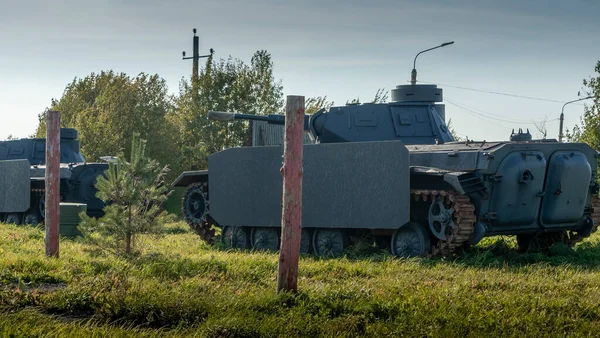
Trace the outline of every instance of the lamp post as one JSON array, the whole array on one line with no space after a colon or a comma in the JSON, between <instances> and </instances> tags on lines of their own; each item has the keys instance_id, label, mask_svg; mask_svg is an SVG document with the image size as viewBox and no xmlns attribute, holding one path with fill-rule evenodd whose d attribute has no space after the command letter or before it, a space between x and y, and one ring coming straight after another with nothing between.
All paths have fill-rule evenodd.
<instances>
[{"instance_id":1,"label":"lamp post","mask_svg":"<svg viewBox=\"0 0 600 338\"><path fill-rule=\"evenodd\" d=\"M572 103L588 99L592 98L594 96L586 96L588 97L577 99L578 100L573 100L565 103L562 107L560 118L559 135L559 142L562 142L563 135L563 131L564 113L564 109L566 105Z\"/></svg>"},{"instance_id":2,"label":"lamp post","mask_svg":"<svg viewBox=\"0 0 600 338\"><path fill-rule=\"evenodd\" d=\"M416 84L417 71L416 70L416 60L419 55L425 52L433 50L438 48L443 47L450 45L454 43L454 41L449 42L443 43L441 45L431 48L424 50L420 52L416 55L414 59L413 68L411 74L411 84L414 85Z\"/></svg>"}]
</instances>

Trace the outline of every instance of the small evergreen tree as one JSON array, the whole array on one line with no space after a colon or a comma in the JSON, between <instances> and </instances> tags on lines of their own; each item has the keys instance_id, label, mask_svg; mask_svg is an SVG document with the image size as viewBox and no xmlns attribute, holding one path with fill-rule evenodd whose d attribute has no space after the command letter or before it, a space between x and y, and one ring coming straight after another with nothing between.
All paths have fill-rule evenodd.
<instances>
[{"instance_id":1,"label":"small evergreen tree","mask_svg":"<svg viewBox=\"0 0 600 338\"><path fill-rule=\"evenodd\" d=\"M130 161L125 160L122 153L115 162L110 163L105 177L98 177L96 186L98 190L97 197L108 204L104 209L105 215L99 219L92 218L82 215L82 221L79 227L85 239L105 250L117 254L130 254L134 249L135 236L142 234L160 234L164 224L172 219L162 208L162 204L171 192L164 180L168 170L167 166L161 167L158 162L145 156L146 143L137 133L133 135Z\"/></svg>"}]
</instances>

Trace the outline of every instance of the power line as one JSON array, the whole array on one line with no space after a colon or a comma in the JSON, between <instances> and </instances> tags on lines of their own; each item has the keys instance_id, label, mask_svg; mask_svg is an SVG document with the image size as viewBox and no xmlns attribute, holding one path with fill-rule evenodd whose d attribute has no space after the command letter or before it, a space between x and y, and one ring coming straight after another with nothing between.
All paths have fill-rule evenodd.
<instances>
[{"instance_id":1,"label":"power line","mask_svg":"<svg viewBox=\"0 0 600 338\"><path fill-rule=\"evenodd\" d=\"M451 100L446 99L447 102L456 107L468 113L486 121L487 122L494 125L498 125L499 124L506 128L511 128L500 122L491 120L490 118L482 114L473 111L459 104L458 104Z\"/></svg>"},{"instance_id":2,"label":"power line","mask_svg":"<svg viewBox=\"0 0 600 338\"><path fill-rule=\"evenodd\" d=\"M520 98L533 100L549 102L558 103L564 103L567 101L562 101L544 98L520 95L516 94L504 93L500 92L483 90L474 88L463 87L431 82L423 81L418 82L430 84L435 84L439 86L466 90L478 92L491 94L505 96Z\"/></svg>"},{"instance_id":3,"label":"power line","mask_svg":"<svg viewBox=\"0 0 600 338\"><path fill-rule=\"evenodd\" d=\"M451 98L446 97L445 100L450 102L451 101L456 104L458 104L462 106L467 109L469 109L473 111L478 112L481 114L486 115L493 119L495 118L493 117L499 118L499 121L500 120L512 123L523 123L527 124L532 122L532 120L513 119L505 117L505 116L497 114L495 114L473 107L471 107L463 103L460 103L456 101L449 99Z\"/></svg>"},{"instance_id":4,"label":"power line","mask_svg":"<svg viewBox=\"0 0 600 338\"><path fill-rule=\"evenodd\" d=\"M445 101L471 114L473 114L483 118L490 122L489 119L507 123L517 124L521 124L536 125L536 121L531 121L527 122L524 120L519 120L511 119L496 117L494 117L499 115L497 115L481 111L482 110L477 111L469 108L455 101L445 97ZM554 119L546 121L548 122L557 120L559 119ZM494 123L496 122L491 122Z\"/></svg>"}]
</instances>

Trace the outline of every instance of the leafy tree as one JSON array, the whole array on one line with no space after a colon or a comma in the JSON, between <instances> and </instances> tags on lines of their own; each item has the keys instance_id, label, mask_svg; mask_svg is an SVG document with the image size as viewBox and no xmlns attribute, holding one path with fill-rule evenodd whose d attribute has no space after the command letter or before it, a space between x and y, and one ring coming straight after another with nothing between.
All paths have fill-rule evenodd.
<instances>
[{"instance_id":1,"label":"leafy tree","mask_svg":"<svg viewBox=\"0 0 600 338\"><path fill-rule=\"evenodd\" d=\"M249 136L248 124L238 121L229 123L209 120L207 115L209 110L236 112L250 114L263 115L280 112L283 107L283 89L281 81L276 81L273 75L273 63L270 55L265 51L257 51L252 58L249 65L238 59L234 59L230 57L226 60L215 61L212 56L208 58L204 69L200 72L197 86L199 93L195 95L193 87L188 81L181 80L179 95L175 101L175 109L176 113L173 118L178 128L179 139L178 144L181 150L181 165L184 170L206 168L206 159L209 154L217 152L226 148L241 146L247 143Z\"/></svg>"},{"instance_id":2,"label":"leafy tree","mask_svg":"<svg viewBox=\"0 0 600 338\"><path fill-rule=\"evenodd\" d=\"M595 75L583 80L583 93L579 91L578 96L583 97L592 96L593 104L589 105L584 103L584 114L580 119L580 126L576 125L571 133L567 133L567 138L569 141L584 142L588 144L596 150L600 150L600 59L595 66Z\"/></svg>"},{"instance_id":3,"label":"leafy tree","mask_svg":"<svg viewBox=\"0 0 600 338\"><path fill-rule=\"evenodd\" d=\"M381 89L378 89L372 101L372 103L385 103L388 101L389 95L389 91L387 91L383 88L379 88Z\"/></svg>"},{"instance_id":4,"label":"leafy tree","mask_svg":"<svg viewBox=\"0 0 600 338\"><path fill-rule=\"evenodd\" d=\"M313 97L306 99L305 104L305 114L313 114L317 112L319 110L323 108L329 109L335 103L332 101L327 101L327 96L322 96L324 97L318 96L320 97Z\"/></svg>"},{"instance_id":5,"label":"leafy tree","mask_svg":"<svg viewBox=\"0 0 600 338\"><path fill-rule=\"evenodd\" d=\"M383 88L379 88L381 89L378 89L373 99L370 103L384 103L388 101L389 95L389 91L387 91ZM361 103L359 98L357 96L357 98L350 100L352 101L347 101L346 104L359 104Z\"/></svg>"},{"instance_id":6,"label":"leafy tree","mask_svg":"<svg viewBox=\"0 0 600 338\"><path fill-rule=\"evenodd\" d=\"M453 137L455 141L461 141L462 139L458 134L455 129L452 122L451 118L450 118L447 123L447 127L450 133Z\"/></svg>"},{"instance_id":7,"label":"leafy tree","mask_svg":"<svg viewBox=\"0 0 600 338\"><path fill-rule=\"evenodd\" d=\"M548 130L547 126L548 120L548 116L546 116L540 120L536 121L534 121L534 125L537 130L537 138L540 139L544 140L547 138Z\"/></svg>"},{"instance_id":8,"label":"leafy tree","mask_svg":"<svg viewBox=\"0 0 600 338\"><path fill-rule=\"evenodd\" d=\"M99 73L93 73L82 79L75 78L66 88L61 98L52 100L50 109L61 111L61 125L78 129L82 147L82 152L88 161L97 161L100 156L114 155L123 150L125 156L131 155L132 134L137 133L148 142L148 155L164 163L178 163L178 151L173 146L178 135L169 115L172 105L172 99L168 94L165 80L156 75L149 75L142 73L135 77L131 77L123 73L116 73L112 71L103 71ZM45 112L39 115L39 123L36 133L37 137L45 137Z\"/></svg>"},{"instance_id":9,"label":"leafy tree","mask_svg":"<svg viewBox=\"0 0 600 338\"><path fill-rule=\"evenodd\" d=\"M168 171L168 166L161 167L158 162L145 157L146 141L139 138L139 134L134 134L132 139L130 160L126 161L122 153L117 157L116 162L109 163L109 168L106 173L106 178L101 176L97 178L96 188L98 189L97 197L106 203L105 214L99 219L91 218L82 213L82 221L79 228L87 240L105 250L117 254L130 254L134 249L135 238L141 234L159 234L164 224L172 219L162 208L162 204L171 192L165 183L165 177Z\"/></svg>"}]
</instances>

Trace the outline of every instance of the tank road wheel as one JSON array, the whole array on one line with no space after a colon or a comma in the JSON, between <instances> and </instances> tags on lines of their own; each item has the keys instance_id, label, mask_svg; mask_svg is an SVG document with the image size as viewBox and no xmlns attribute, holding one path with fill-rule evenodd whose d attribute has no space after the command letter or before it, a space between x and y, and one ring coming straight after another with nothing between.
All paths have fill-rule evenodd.
<instances>
[{"instance_id":1,"label":"tank road wheel","mask_svg":"<svg viewBox=\"0 0 600 338\"><path fill-rule=\"evenodd\" d=\"M401 257L410 257L425 256L430 248L431 246L429 235L426 229L421 225L417 223L408 223L395 231L392 237L391 244L391 251L394 256Z\"/></svg>"},{"instance_id":2,"label":"tank road wheel","mask_svg":"<svg viewBox=\"0 0 600 338\"><path fill-rule=\"evenodd\" d=\"M182 200L182 210L185 221L205 242L212 243L215 232L211 227L208 205L209 205L208 194L208 186L206 182L197 182L189 185Z\"/></svg>"},{"instance_id":3,"label":"tank road wheel","mask_svg":"<svg viewBox=\"0 0 600 338\"><path fill-rule=\"evenodd\" d=\"M445 198L441 196L436 196L430 206L428 217L429 228L433 235L439 239L445 241L457 227L453 219L454 209L445 202Z\"/></svg>"},{"instance_id":4,"label":"tank road wheel","mask_svg":"<svg viewBox=\"0 0 600 338\"><path fill-rule=\"evenodd\" d=\"M7 224L11 224L20 225L21 223L22 217L21 217L22 215L18 213L10 213L6 215L5 221Z\"/></svg>"},{"instance_id":5,"label":"tank road wheel","mask_svg":"<svg viewBox=\"0 0 600 338\"><path fill-rule=\"evenodd\" d=\"M315 229L313 236L313 248L316 255L322 257L338 257L342 255L345 248L346 240L344 233L339 229Z\"/></svg>"},{"instance_id":6,"label":"tank road wheel","mask_svg":"<svg viewBox=\"0 0 600 338\"><path fill-rule=\"evenodd\" d=\"M280 237L277 228L253 228L251 232L251 238L252 248L256 250L263 251L276 251L279 249L280 241Z\"/></svg>"},{"instance_id":7,"label":"tank road wheel","mask_svg":"<svg viewBox=\"0 0 600 338\"><path fill-rule=\"evenodd\" d=\"M23 218L23 223L29 225L37 225L43 222L38 212L35 208L30 208L25 214Z\"/></svg>"},{"instance_id":8,"label":"tank road wheel","mask_svg":"<svg viewBox=\"0 0 600 338\"><path fill-rule=\"evenodd\" d=\"M312 231L309 229L302 229L301 232L300 250L300 254L308 254L311 252L312 246L311 248L312 236Z\"/></svg>"},{"instance_id":9,"label":"tank road wheel","mask_svg":"<svg viewBox=\"0 0 600 338\"><path fill-rule=\"evenodd\" d=\"M227 247L231 248L248 249L250 244L248 233L248 227L229 226L223 227L222 236L223 241Z\"/></svg>"},{"instance_id":10,"label":"tank road wheel","mask_svg":"<svg viewBox=\"0 0 600 338\"><path fill-rule=\"evenodd\" d=\"M427 223L431 232L436 240L429 255L432 256L441 256L450 254L454 252L460 247L467 243L474 230L474 225L476 221L475 208L468 196L461 195L453 191L437 190L411 190L411 194L414 200L418 203L428 203L427 216Z\"/></svg>"}]
</instances>

